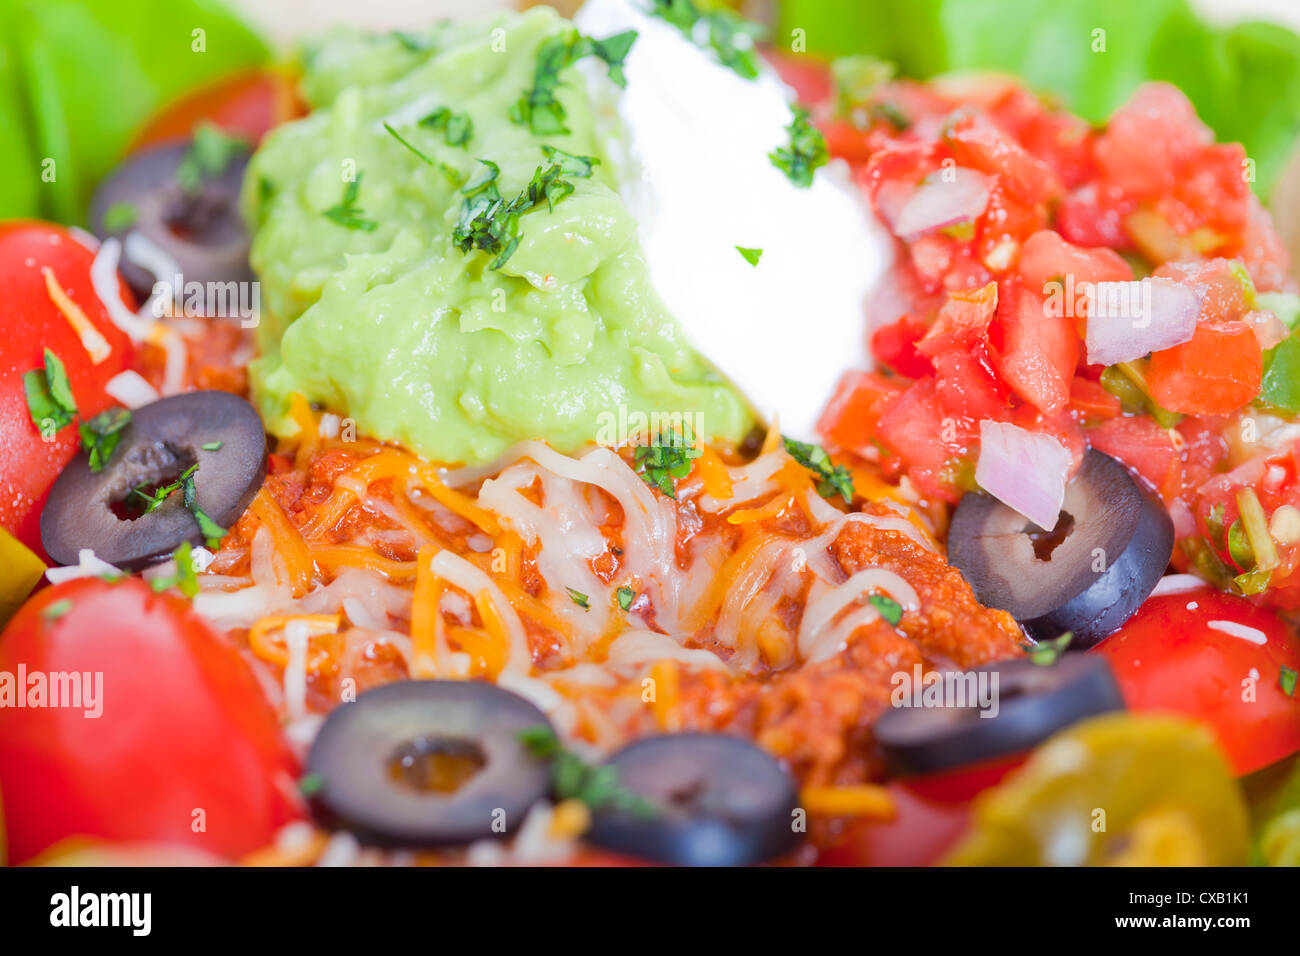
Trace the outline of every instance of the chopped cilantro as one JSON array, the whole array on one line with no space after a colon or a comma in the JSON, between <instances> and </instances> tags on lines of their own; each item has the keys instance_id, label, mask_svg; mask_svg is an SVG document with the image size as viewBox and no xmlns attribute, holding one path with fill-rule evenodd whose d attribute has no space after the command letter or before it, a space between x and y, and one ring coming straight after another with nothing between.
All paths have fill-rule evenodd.
<instances>
[{"instance_id":1,"label":"chopped cilantro","mask_svg":"<svg viewBox=\"0 0 1300 956\"><path fill-rule=\"evenodd\" d=\"M874 594L869 596L868 601L891 626L897 626L901 619L903 611L902 606L895 600L887 596Z\"/></svg>"},{"instance_id":2,"label":"chopped cilantro","mask_svg":"<svg viewBox=\"0 0 1300 956\"><path fill-rule=\"evenodd\" d=\"M1031 645L1023 645L1031 662L1036 665L1043 666L1053 666L1070 645L1073 639L1073 633L1068 631L1055 638L1041 641Z\"/></svg>"},{"instance_id":3,"label":"chopped cilantro","mask_svg":"<svg viewBox=\"0 0 1300 956\"><path fill-rule=\"evenodd\" d=\"M684 478L690 471L692 461L700 456L701 450L695 446L695 439L687 425L682 432L668 431L661 433L659 440L648 445L638 446L635 450L636 472L652 487L657 488L668 497L675 498L674 479Z\"/></svg>"},{"instance_id":4,"label":"chopped cilantro","mask_svg":"<svg viewBox=\"0 0 1300 956\"><path fill-rule=\"evenodd\" d=\"M473 134L473 121L467 112L456 112L445 106L437 109L420 120L419 125L430 129L443 131L446 143L450 146L466 147Z\"/></svg>"},{"instance_id":5,"label":"chopped cilantro","mask_svg":"<svg viewBox=\"0 0 1300 956\"><path fill-rule=\"evenodd\" d=\"M249 152L249 144L244 139L229 135L210 122L203 122L195 130L191 146L177 167L175 179L185 192L192 193L199 191L204 180L223 175L237 158Z\"/></svg>"},{"instance_id":6,"label":"chopped cilantro","mask_svg":"<svg viewBox=\"0 0 1300 956\"><path fill-rule=\"evenodd\" d=\"M309 798L314 796L323 790L325 782L325 778L319 773L309 773L300 778L298 785L298 789L302 796Z\"/></svg>"},{"instance_id":7,"label":"chopped cilantro","mask_svg":"<svg viewBox=\"0 0 1300 956\"><path fill-rule=\"evenodd\" d=\"M560 800L577 799L594 811L615 810L647 817L656 815L657 809L649 800L622 785L618 778L617 769L610 765L591 765L563 745L551 727L542 724L523 729L517 738L532 757L551 762L551 786L555 797Z\"/></svg>"},{"instance_id":8,"label":"chopped cilantro","mask_svg":"<svg viewBox=\"0 0 1300 956\"><path fill-rule=\"evenodd\" d=\"M41 614L43 619L48 622L52 622L62 617L72 609L72 600L65 598L55 601L42 610Z\"/></svg>"},{"instance_id":9,"label":"chopped cilantro","mask_svg":"<svg viewBox=\"0 0 1300 956\"><path fill-rule=\"evenodd\" d=\"M550 210L560 201L572 193L576 187L562 175L590 176L597 159L591 157L575 156L547 146L543 151L550 165L537 167L527 187L509 201L504 199L497 184L500 171L495 163L482 159L478 160L484 169L460 190L465 197L458 222L453 231L453 242L464 253L477 249L494 256L489 268L493 270L500 268L516 250L520 241L520 217L543 204Z\"/></svg>"},{"instance_id":10,"label":"chopped cilantro","mask_svg":"<svg viewBox=\"0 0 1300 956\"><path fill-rule=\"evenodd\" d=\"M560 174L585 178L591 177L594 166L600 163L599 158L572 154L550 145L542 145L542 151L544 156L549 163L558 165Z\"/></svg>"},{"instance_id":11,"label":"chopped cilantro","mask_svg":"<svg viewBox=\"0 0 1300 956\"><path fill-rule=\"evenodd\" d=\"M1282 690L1290 697L1294 697L1297 686L1298 671L1282 664L1279 679L1279 684Z\"/></svg>"},{"instance_id":12,"label":"chopped cilantro","mask_svg":"<svg viewBox=\"0 0 1300 956\"><path fill-rule=\"evenodd\" d=\"M223 447L224 443L223 441L214 441L205 443L200 446L201 449L207 451L215 451L219 450Z\"/></svg>"},{"instance_id":13,"label":"chopped cilantro","mask_svg":"<svg viewBox=\"0 0 1300 956\"><path fill-rule=\"evenodd\" d=\"M727 9L703 10L692 0L652 0L651 13L678 28L686 38L698 46L711 50L719 63L746 79L758 78L760 68L755 43L764 33L763 27Z\"/></svg>"},{"instance_id":14,"label":"chopped cilantro","mask_svg":"<svg viewBox=\"0 0 1300 956\"><path fill-rule=\"evenodd\" d=\"M138 486L130 490L132 495L145 499L144 514L149 514L160 506L175 492L181 490L185 483L198 468L198 464L194 464L185 470L175 481L159 487L148 493L143 490L144 486Z\"/></svg>"},{"instance_id":15,"label":"chopped cilantro","mask_svg":"<svg viewBox=\"0 0 1300 956\"><path fill-rule=\"evenodd\" d=\"M215 522L197 505L195 484L192 471L197 470L197 464L192 470L182 477L184 504L194 517L207 544L211 549L219 547L221 538L229 531Z\"/></svg>"},{"instance_id":16,"label":"chopped cilantro","mask_svg":"<svg viewBox=\"0 0 1300 956\"><path fill-rule=\"evenodd\" d=\"M798 188L809 188L812 184L814 171L827 163L829 157L825 139L821 132L809 122L810 114L805 108L795 106L793 110L793 120L786 129L789 134L789 145L780 147L768 155L772 164L782 171Z\"/></svg>"},{"instance_id":17,"label":"chopped cilantro","mask_svg":"<svg viewBox=\"0 0 1300 956\"><path fill-rule=\"evenodd\" d=\"M633 588L626 586L621 586L616 591L616 597L620 608L624 611L628 611L636 596L636 592Z\"/></svg>"},{"instance_id":18,"label":"chopped cilantro","mask_svg":"<svg viewBox=\"0 0 1300 956\"><path fill-rule=\"evenodd\" d=\"M637 35L636 31L630 30L599 40L584 36L576 28L546 39L538 48L532 88L526 91L510 110L510 119L517 124L527 124L536 135L561 135L570 132L565 126L566 111L556 95L560 82L560 73L586 56L595 56L607 64L609 77L620 86L625 85L623 65Z\"/></svg>"},{"instance_id":19,"label":"chopped cilantro","mask_svg":"<svg viewBox=\"0 0 1300 956\"><path fill-rule=\"evenodd\" d=\"M356 204L359 196L363 174L358 172L354 178L346 183L341 202L324 211L324 215L339 225L349 229L370 232L377 228L378 222L364 218L364 213Z\"/></svg>"},{"instance_id":20,"label":"chopped cilantro","mask_svg":"<svg viewBox=\"0 0 1300 956\"><path fill-rule=\"evenodd\" d=\"M815 474L819 479L817 487L818 493L828 498L838 492L846 503L851 503L854 491L852 476L845 466L834 465L828 453L820 446L804 443L785 437L784 444L786 451L800 464Z\"/></svg>"},{"instance_id":21,"label":"chopped cilantro","mask_svg":"<svg viewBox=\"0 0 1300 956\"><path fill-rule=\"evenodd\" d=\"M735 248L750 265L756 267L763 253L762 248L751 248L736 246Z\"/></svg>"},{"instance_id":22,"label":"chopped cilantro","mask_svg":"<svg viewBox=\"0 0 1300 956\"><path fill-rule=\"evenodd\" d=\"M111 204L105 211L102 218L102 228L108 232L119 232L130 228L138 220L138 211L133 204L122 201L118 201Z\"/></svg>"},{"instance_id":23,"label":"chopped cilantro","mask_svg":"<svg viewBox=\"0 0 1300 956\"><path fill-rule=\"evenodd\" d=\"M384 127L391 136L425 163L437 169L454 185L458 187L463 183L463 177L458 171L446 163L434 159L412 144L387 123L383 123Z\"/></svg>"},{"instance_id":24,"label":"chopped cilantro","mask_svg":"<svg viewBox=\"0 0 1300 956\"><path fill-rule=\"evenodd\" d=\"M78 426L82 444L88 453L90 470L97 473L107 464L119 442L124 428L131 422L131 411L118 407L101 412Z\"/></svg>"},{"instance_id":25,"label":"chopped cilantro","mask_svg":"<svg viewBox=\"0 0 1300 956\"><path fill-rule=\"evenodd\" d=\"M34 424L44 434L46 421L51 422L55 433L72 422L78 411L63 362L47 347L44 351L44 368L25 373L23 380L27 405Z\"/></svg>"},{"instance_id":26,"label":"chopped cilantro","mask_svg":"<svg viewBox=\"0 0 1300 956\"><path fill-rule=\"evenodd\" d=\"M198 594L199 588L197 576L194 566L192 547L188 541L184 541L173 551L173 560L175 567L175 574L153 578L150 583L151 588L156 594L174 587L181 591L185 596L192 598Z\"/></svg>"},{"instance_id":27,"label":"chopped cilantro","mask_svg":"<svg viewBox=\"0 0 1300 956\"><path fill-rule=\"evenodd\" d=\"M585 610L589 610L589 596L570 587L566 587L566 591L573 603L577 605Z\"/></svg>"}]
</instances>

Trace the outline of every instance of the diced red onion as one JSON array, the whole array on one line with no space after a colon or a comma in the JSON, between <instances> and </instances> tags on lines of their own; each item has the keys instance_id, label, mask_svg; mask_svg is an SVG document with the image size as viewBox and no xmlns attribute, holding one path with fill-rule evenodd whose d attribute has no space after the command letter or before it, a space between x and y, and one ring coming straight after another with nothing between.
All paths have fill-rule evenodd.
<instances>
[{"instance_id":1,"label":"diced red onion","mask_svg":"<svg viewBox=\"0 0 1300 956\"><path fill-rule=\"evenodd\" d=\"M1205 294L1204 287L1181 284L1172 279L1160 277L1148 277L1141 280L1126 282L1096 282L1086 289L1088 313L1086 332L1087 362L1096 365L1109 365L1134 360L1188 341L1192 338Z\"/></svg>"},{"instance_id":2,"label":"diced red onion","mask_svg":"<svg viewBox=\"0 0 1300 956\"><path fill-rule=\"evenodd\" d=\"M975 474L976 481L983 489L1045 530L1051 530L1056 526L1064 496L1066 483L1072 460L1070 452L1053 436L1029 431L1011 424L985 420L980 423L981 446Z\"/></svg>"},{"instance_id":3,"label":"diced red onion","mask_svg":"<svg viewBox=\"0 0 1300 956\"><path fill-rule=\"evenodd\" d=\"M909 240L944 227L974 220L985 211L990 196L986 178L977 171L961 168L953 168L935 173L913 191L894 219L893 230L896 235Z\"/></svg>"}]
</instances>

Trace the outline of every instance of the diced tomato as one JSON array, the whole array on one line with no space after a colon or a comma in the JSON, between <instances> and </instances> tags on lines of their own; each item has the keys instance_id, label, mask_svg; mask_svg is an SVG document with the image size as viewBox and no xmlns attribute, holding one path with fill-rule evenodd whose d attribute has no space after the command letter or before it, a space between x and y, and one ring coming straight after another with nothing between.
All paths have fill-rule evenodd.
<instances>
[{"instance_id":1,"label":"diced tomato","mask_svg":"<svg viewBox=\"0 0 1300 956\"><path fill-rule=\"evenodd\" d=\"M818 104L830 99L833 91L833 82L828 64L811 55L786 52L778 48L765 46L762 50L763 57L777 72L780 78L795 91L796 99L803 104Z\"/></svg>"},{"instance_id":2,"label":"diced tomato","mask_svg":"<svg viewBox=\"0 0 1300 956\"><path fill-rule=\"evenodd\" d=\"M978 346L970 350L952 349L935 356L933 361L936 372L936 391L941 407L949 414L964 418L973 425L984 418L1000 418L1008 407L1007 390L998 379L992 368L986 347Z\"/></svg>"},{"instance_id":3,"label":"diced tomato","mask_svg":"<svg viewBox=\"0 0 1300 956\"><path fill-rule=\"evenodd\" d=\"M888 402L902 392L902 386L875 373L850 370L842 375L817 426L818 433L832 446L861 452L870 447L877 434L879 419Z\"/></svg>"},{"instance_id":4,"label":"diced tomato","mask_svg":"<svg viewBox=\"0 0 1300 956\"><path fill-rule=\"evenodd\" d=\"M1050 165L1068 189L1077 185L1096 172L1091 152L1093 135L1091 126L1082 118L1065 111L1046 108L1041 99L1023 88L1014 88L991 109L991 114L998 125L1007 130L1032 154L1042 159Z\"/></svg>"},{"instance_id":5,"label":"diced tomato","mask_svg":"<svg viewBox=\"0 0 1300 956\"><path fill-rule=\"evenodd\" d=\"M1070 381L1073 377L1078 357L1078 336L1069 319L1062 315L1053 315L1042 297L1017 283L1004 283L995 319L990 328L994 364L1000 375L1020 397L1050 415L1064 408L1069 398Z\"/></svg>"},{"instance_id":6,"label":"diced tomato","mask_svg":"<svg viewBox=\"0 0 1300 956\"><path fill-rule=\"evenodd\" d=\"M1045 286L1050 280L1064 283L1066 276L1073 276L1072 286L1076 287L1083 282L1111 282L1132 280L1132 268L1114 251L1104 248L1089 249L1066 242L1059 234L1051 230L1040 230L1029 237L1023 245L1017 271L1027 288L1047 294Z\"/></svg>"},{"instance_id":7,"label":"diced tomato","mask_svg":"<svg viewBox=\"0 0 1300 956\"><path fill-rule=\"evenodd\" d=\"M1160 427L1148 416L1121 415L1104 422L1088 431L1087 436L1091 446L1121 461L1139 475L1167 501L1179 493L1181 475L1178 456L1169 433Z\"/></svg>"},{"instance_id":8,"label":"diced tomato","mask_svg":"<svg viewBox=\"0 0 1300 956\"><path fill-rule=\"evenodd\" d=\"M1103 176L1129 194L1144 195L1172 189L1177 183L1181 167L1213 140L1212 134L1199 120L1191 103L1179 89L1167 83L1150 83L1139 88L1125 105L1112 115L1105 131L1095 143L1094 154Z\"/></svg>"},{"instance_id":9,"label":"diced tomato","mask_svg":"<svg viewBox=\"0 0 1300 956\"><path fill-rule=\"evenodd\" d=\"M927 332L926 325L911 315L904 315L895 322L879 327L871 336L871 350L876 359L895 372L909 378L919 378L929 374L933 371L930 361L917 351L917 343Z\"/></svg>"},{"instance_id":10,"label":"diced tomato","mask_svg":"<svg viewBox=\"0 0 1300 956\"><path fill-rule=\"evenodd\" d=\"M834 157L842 158L854 165L867 161L872 154L871 140L865 132L852 123L832 120L823 122L818 124L826 141L829 154Z\"/></svg>"},{"instance_id":11,"label":"diced tomato","mask_svg":"<svg viewBox=\"0 0 1300 956\"><path fill-rule=\"evenodd\" d=\"M892 224L900 208L924 177L938 168L941 156L939 147L936 143L901 142L891 147L875 152L858 176L858 181L886 223Z\"/></svg>"},{"instance_id":12,"label":"diced tomato","mask_svg":"<svg viewBox=\"0 0 1300 956\"><path fill-rule=\"evenodd\" d=\"M1237 232L1245 227L1249 212L1250 185L1243 173L1246 167L1246 151L1239 143L1209 145L1201 150L1195 159L1179 178L1175 188L1176 197L1194 211L1202 220L1220 232Z\"/></svg>"},{"instance_id":13,"label":"diced tomato","mask_svg":"<svg viewBox=\"0 0 1300 956\"><path fill-rule=\"evenodd\" d=\"M1079 423L1085 425L1095 425L1119 415L1121 411L1121 404L1118 398L1110 393L1097 382L1081 377L1076 377L1071 381L1068 409Z\"/></svg>"},{"instance_id":14,"label":"diced tomato","mask_svg":"<svg viewBox=\"0 0 1300 956\"><path fill-rule=\"evenodd\" d=\"M1125 227L1125 219L1136 206L1136 200L1125 197L1117 190L1110 188L1102 189L1095 183L1089 183L1070 193L1057 207L1053 224L1066 241L1087 247L1107 247L1118 250L1131 248L1133 243Z\"/></svg>"},{"instance_id":15,"label":"diced tomato","mask_svg":"<svg viewBox=\"0 0 1300 956\"><path fill-rule=\"evenodd\" d=\"M1055 174L1047 164L1034 156L981 113L965 112L950 123L945 137L960 165L968 165L985 172L998 174L1014 196L1029 204L1044 202L1061 194L1063 190Z\"/></svg>"},{"instance_id":16,"label":"diced tomato","mask_svg":"<svg viewBox=\"0 0 1300 956\"><path fill-rule=\"evenodd\" d=\"M946 303L940 310L934 322L916 345L916 351L931 357L952 349L967 349L981 342L995 313L997 305L997 284L990 282L981 288L971 291L950 292Z\"/></svg>"},{"instance_id":17,"label":"diced tomato","mask_svg":"<svg viewBox=\"0 0 1300 956\"><path fill-rule=\"evenodd\" d=\"M910 475L921 490L944 500L955 500L957 494L944 477L949 461L965 453L969 433L961 422L946 414L938 399L935 380L928 377L915 383L886 406L878 424L880 438L908 465Z\"/></svg>"},{"instance_id":18,"label":"diced tomato","mask_svg":"<svg viewBox=\"0 0 1300 956\"><path fill-rule=\"evenodd\" d=\"M1258 340L1250 326L1240 321L1199 322L1191 341L1153 354L1147 372L1147 382L1156 401L1164 408L1181 413L1217 415L1228 414L1252 401L1259 392L1262 374L1262 356Z\"/></svg>"},{"instance_id":19,"label":"diced tomato","mask_svg":"<svg viewBox=\"0 0 1300 956\"><path fill-rule=\"evenodd\" d=\"M937 233L920 237L911 243L908 248L912 265L918 278L927 290L938 291L945 288L945 278L952 269L957 258L960 243L953 239Z\"/></svg>"},{"instance_id":20,"label":"diced tomato","mask_svg":"<svg viewBox=\"0 0 1300 956\"><path fill-rule=\"evenodd\" d=\"M1183 283L1203 287L1205 295L1199 316L1200 321L1233 320L1240 319L1254 307L1254 286L1240 262L1217 258L1206 262L1168 263L1155 270L1154 275L1171 278Z\"/></svg>"}]
</instances>

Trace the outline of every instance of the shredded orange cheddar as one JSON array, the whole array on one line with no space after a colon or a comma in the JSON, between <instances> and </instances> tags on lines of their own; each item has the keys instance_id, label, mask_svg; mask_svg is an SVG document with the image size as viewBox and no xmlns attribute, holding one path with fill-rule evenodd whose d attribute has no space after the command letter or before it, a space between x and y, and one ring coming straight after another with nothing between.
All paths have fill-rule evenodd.
<instances>
[{"instance_id":1,"label":"shredded orange cheddar","mask_svg":"<svg viewBox=\"0 0 1300 956\"><path fill-rule=\"evenodd\" d=\"M285 626L296 620L308 624L309 638L336 634L341 623L341 614L277 614L264 617L255 622L249 632L249 645L259 658L283 667L289 663L289 652L282 633ZM330 655L326 649L317 645L311 647L306 666L308 673L318 673L328 662Z\"/></svg>"},{"instance_id":2,"label":"shredded orange cheddar","mask_svg":"<svg viewBox=\"0 0 1300 956\"><path fill-rule=\"evenodd\" d=\"M58 281L52 268L45 266L40 269L44 278L48 297L69 322L94 365L100 364L108 358L112 350L108 341L95 325L91 322L79 305L73 301Z\"/></svg>"},{"instance_id":3,"label":"shredded orange cheddar","mask_svg":"<svg viewBox=\"0 0 1300 956\"><path fill-rule=\"evenodd\" d=\"M413 596L411 623L412 653L412 664L411 669L413 677L432 677L437 675L437 639L441 621L439 603L442 591L442 583L435 575L430 565L438 549L429 546L420 549L416 563L418 568Z\"/></svg>"},{"instance_id":4,"label":"shredded orange cheddar","mask_svg":"<svg viewBox=\"0 0 1300 956\"><path fill-rule=\"evenodd\" d=\"M402 582L415 578L417 572L416 561L397 561L384 558L365 548L353 545L339 545L310 548L310 556L319 567L332 571L344 566L359 567L383 574L392 580Z\"/></svg>"},{"instance_id":5,"label":"shredded orange cheddar","mask_svg":"<svg viewBox=\"0 0 1300 956\"><path fill-rule=\"evenodd\" d=\"M764 505L753 508L739 510L729 515L726 520L731 524L748 524L779 517L795 504L794 494L786 495L779 494Z\"/></svg>"},{"instance_id":6,"label":"shredded orange cheddar","mask_svg":"<svg viewBox=\"0 0 1300 956\"><path fill-rule=\"evenodd\" d=\"M263 486L250 504L250 509L258 520L270 533L276 554L284 561L289 577L289 583L295 596L301 596L310 589L313 576L313 559L301 535Z\"/></svg>"},{"instance_id":7,"label":"shredded orange cheddar","mask_svg":"<svg viewBox=\"0 0 1300 956\"><path fill-rule=\"evenodd\" d=\"M316 416L305 398L300 394L295 392L290 396L289 407L289 415L300 430L295 438L297 445L295 456L296 467L303 469L315 453L319 443L319 428Z\"/></svg>"},{"instance_id":8,"label":"shredded orange cheddar","mask_svg":"<svg viewBox=\"0 0 1300 956\"><path fill-rule=\"evenodd\" d=\"M657 661L652 667L650 675L654 683L654 700L651 705L658 726L666 732L676 732L681 730L681 715L679 709L679 672L677 662L670 659Z\"/></svg>"},{"instance_id":9,"label":"shredded orange cheddar","mask_svg":"<svg viewBox=\"0 0 1300 956\"><path fill-rule=\"evenodd\" d=\"M719 501L731 498L733 494L733 483L725 465L715 451L701 443L699 456L695 461L695 465L698 470L707 494Z\"/></svg>"}]
</instances>

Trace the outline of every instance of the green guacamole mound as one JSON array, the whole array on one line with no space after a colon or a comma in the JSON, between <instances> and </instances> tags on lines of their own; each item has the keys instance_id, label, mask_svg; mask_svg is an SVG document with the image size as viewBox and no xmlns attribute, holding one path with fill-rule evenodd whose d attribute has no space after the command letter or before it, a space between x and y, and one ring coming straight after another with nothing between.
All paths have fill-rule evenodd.
<instances>
[{"instance_id":1,"label":"green guacamole mound","mask_svg":"<svg viewBox=\"0 0 1300 956\"><path fill-rule=\"evenodd\" d=\"M741 440L755 422L749 403L688 342L651 285L633 219L612 187L607 161L590 178L568 177L576 189L549 210L544 204L520 217L521 242L501 268L491 271L491 254L457 249L451 238L464 200L452 176L468 181L483 170L479 158L498 164L501 196L515 197L545 161L541 147L548 143L571 154L601 157L589 98L575 68L564 71L559 92L570 133L543 138L509 119L511 106L532 86L537 47L571 25L546 7L480 24L441 25L420 37L342 35L327 40L308 56L304 86L315 112L272 133L252 160L243 194L245 214L255 229L251 261L261 281L260 357L250 366L255 397L272 432L292 434L287 402L294 392L356 422L358 433L399 442L438 462L488 463L521 439L541 438L568 452L599 437L618 414L690 413L709 439ZM465 146L449 145L444 130L418 124L441 106L471 115L474 135ZM456 172L425 163L384 130L385 122L436 163ZM347 178L360 178L351 204L345 204Z\"/></svg>"}]
</instances>

